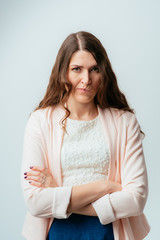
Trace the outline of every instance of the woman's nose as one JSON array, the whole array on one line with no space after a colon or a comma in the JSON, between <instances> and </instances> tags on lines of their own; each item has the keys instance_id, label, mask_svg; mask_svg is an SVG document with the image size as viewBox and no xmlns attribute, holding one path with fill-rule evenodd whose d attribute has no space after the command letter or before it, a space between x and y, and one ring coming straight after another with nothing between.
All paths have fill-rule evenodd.
<instances>
[{"instance_id":1,"label":"woman's nose","mask_svg":"<svg viewBox=\"0 0 160 240\"><path fill-rule=\"evenodd\" d=\"M89 71L85 71L83 74L82 79L82 83L85 84L90 84L91 83L90 72Z\"/></svg>"}]
</instances>

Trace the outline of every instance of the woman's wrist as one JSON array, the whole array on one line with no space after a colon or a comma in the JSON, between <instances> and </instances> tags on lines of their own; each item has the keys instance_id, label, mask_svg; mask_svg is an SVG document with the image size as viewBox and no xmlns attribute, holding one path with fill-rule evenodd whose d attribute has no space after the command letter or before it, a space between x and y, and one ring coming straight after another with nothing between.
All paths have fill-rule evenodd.
<instances>
[{"instance_id":1,"label":"woman's wrist","mask_svg":"<svg viewBox=\"0 0 160 240\"><path fill-rule=\"evenodd\" d=\"M79 209L76 211L74 213L82 215L91 216L97 216L97 214L92 205L90 204L87 205L83 207L84 208Z\"/></svg>"}]
</instances>

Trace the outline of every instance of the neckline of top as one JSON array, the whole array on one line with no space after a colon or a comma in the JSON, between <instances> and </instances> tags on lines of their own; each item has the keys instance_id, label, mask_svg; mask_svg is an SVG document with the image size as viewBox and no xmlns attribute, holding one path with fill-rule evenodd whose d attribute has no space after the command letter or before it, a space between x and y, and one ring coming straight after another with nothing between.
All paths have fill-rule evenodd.
<instances>
[{"instance_id":1,"label":"neckline of top","mask_svg":"<svg viewBox=\"0 0 160 240\"><path fill-rule=\"evenodd\" d=\"M78 123L91 123L97 121L99 117L99 113L94 119L90 120L78 120L72 119L68 117L67 120L68 121Z\"/></svg>"}]
</instances>

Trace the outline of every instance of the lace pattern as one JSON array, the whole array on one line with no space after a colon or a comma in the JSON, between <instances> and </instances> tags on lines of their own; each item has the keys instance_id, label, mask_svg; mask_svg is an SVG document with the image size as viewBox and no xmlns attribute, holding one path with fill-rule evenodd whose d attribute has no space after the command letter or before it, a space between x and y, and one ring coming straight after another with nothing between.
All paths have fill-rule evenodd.
<instances>
[{"instance_id":1,"label":"lace pattern","mask_svg":"<svg viewBox=\"0 0 160 240\"><path fill-rule=\"evenodd\" d=\"M106 179L107 177L109 165L109 150L108 145L102 131L101 124L98 116L94 119L89 121L85 121L73 120L69 118L67 120L66 129L67 133L64 134L63 143L61 151L61 166L63 182L63 186L71 186L85 184L89 182Z\"/></svg>"}]
</instances>

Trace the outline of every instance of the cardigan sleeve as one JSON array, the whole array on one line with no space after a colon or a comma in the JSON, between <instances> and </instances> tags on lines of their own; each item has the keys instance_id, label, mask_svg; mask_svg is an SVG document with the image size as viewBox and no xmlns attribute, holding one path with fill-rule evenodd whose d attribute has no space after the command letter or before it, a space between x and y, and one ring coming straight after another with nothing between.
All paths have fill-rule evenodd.
<instances>
[{"instance_id":1,"label":"cardigan sleeve","mask_svg":"<svg viewBox=\"0 0 160 240\"><path fill-rule=\"evenodd\" d=\"M92 204L102 224L107 224L111 222L115 221L119 219L138 215L142 213L147 199L148 193L148 184L146 167L144 157L142 143L142 138L139 125L135 115L136 114L127 113L122 117L126 120L120 123L120 128L126 130L122 131L120 130L119 138L119 142L124 141L120 145L124 151L124 154L120 153L119 160L121 164L121 177L122 191L115 192L111 194L107 194L94 202Z\"/></svg>"},{"instance_id":2,"label":"cardigan sleeve","mask_svg":"<svg viewBox=\"0 0 160 240\"><path fill-rule=\"evenodd\" d=\"M23 152L23 156L21 174L21 179L24 198L28 209L31 214L36 217L47 218L55 217L58 218L66 218L71 214L67 214L67 210L70 200L71 191L71 187L66 187L44 188L40 188L30 185L29 182L24 179L24 172L28 171L30 166L38 166L47 167L47 155L46 150L43 139L39 119L36 112L34 112L30 116L26 126L24 138Z\"/></svg>"}]
</instances>

